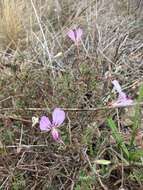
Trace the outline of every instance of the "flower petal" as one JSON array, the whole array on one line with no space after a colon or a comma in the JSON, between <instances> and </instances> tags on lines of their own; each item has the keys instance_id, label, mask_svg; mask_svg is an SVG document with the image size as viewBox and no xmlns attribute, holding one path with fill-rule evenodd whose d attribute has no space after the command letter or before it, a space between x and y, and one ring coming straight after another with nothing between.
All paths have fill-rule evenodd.
<instances>
[{"instance_id":1,"label":"flower petal","mask_svg":"<svg viewBox=\"0 0 143 190\"><path fill-rule=\"evenodd\" d=\"M124 101L128 100L128 99L127 95L123 92L120 92L118 97L118 101Z\"/></svg>"},{"instance_id":2,"label":"flower petal","mask_svg":"<svg viewBox=\"0 0 143 190\"><path fill-rule=\"evenodd\" d=\"M122 89L118 81L117 80L113 80L112 83L114 85L114 89L119 93L123 92L122 91Z\"/></svg>"},{"instance_id":3,"label":"flower petal","mask_svg":"<svg viewBox=\"0 0 143 190\"><path fill-rule=\"evenodd\" d=\"M58 141L60 137L58 130L53 127L51 131L52 136L55 141Z\"/></svg>"},{"instance_id":4,"label":"flower petal","mask_svg":"<svg viewBox=\"0 0 143 190\"><path fill-rule=\"evenodd\" d=\"M42 116L40 120L40 125L39 126L42 132L43 131L50 131L51 129L51 123L48 117L44 116Z\"/></svg>"},{"instance_id":5,"label":"flower petal","mask_svg":"<svg viewBox=\"0 0 143 190\"><path fill-rule=\"evenodd\" d=\"M83 33L83 30L80 28L79 27L76 31L76 37L77 43L80 39L81 41L81 37Z\"/></svg>"},{"instance_id":6,"label":"flower petal","mask_svg":"<svg viewBox=\"0 0 143 190\"><path fill-rule=\"evenodd\" d=\"M123 101L120 101L118 100L112 103L112 107L123 107L128 106L133 104L135 102L131 99L127 99Z\"/></svg>"},{"instance_id":7,"label":"flower petal","mask_svg":"<svg viewBox=\"0 0 143 190\"><path fill-rule=\"evenodd\" d=\"M76 29L74 29L69 31L67 34L70 39L76 43L77 46L78 44L78 43L81 39L82 33L83 35L83 30L80 28Z\"/></svg>"},{"instance_id":8,"label":"flower petal","mask_svg":"<svg viewBox=\"0 0 143 190\"><path fill-rule=\"evenodd\" d=\"M134 102L132 99L128 98L126 94L123 92L119 93L119 95L117 101L116 101L111 105L114 107L122 107L130 105L132 105Z\"/></svg>"},{"instance_id":9,"label":"flower petal","mask_svg":"<svg viewBox=\"0 0 143 190\"><path fill-rule=\"evenodd\" d=\"M52 114L53 120L52 124L56 127L60 126L63 122L65 119L65 112L60 108L55 108Z\"/></svg>"},{"instance_id":10,"label":"flower petal","mask_svg":"<svg viewBox=\"0 0 143 190\"><path fill-rule=\"evenodd\" d=\"M67 34L70 39L75 42L76 42L76 38L75 34L73 30L70 30Z\"/></svg>"},{"instance_id":11,"label":"flower petal","mask_svg":"<svg viewBox=\"0 0 143 190\"><path fill-rule=\"evenodd\" d=\"M118 81L117 80L113 80L112 83L113 84L115 89L118 93L119 94L117 100L115 101L111 104L113 108L114 107L123 107L128 106L133 104L135 102L131 99L127 97L129 96L125 95L127 94L123 92L121 87Z\"/></svg>"}]
</instances>

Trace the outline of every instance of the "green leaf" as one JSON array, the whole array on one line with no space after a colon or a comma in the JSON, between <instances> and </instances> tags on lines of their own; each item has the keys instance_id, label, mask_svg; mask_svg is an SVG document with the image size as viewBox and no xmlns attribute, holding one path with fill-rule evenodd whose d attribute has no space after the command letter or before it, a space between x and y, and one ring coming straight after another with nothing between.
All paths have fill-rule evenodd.
<instances>
[{"instance_id":1,"label":"green leaf","mask_svg":"<svg viewBox=\"0 0 143 190\"><path fill-rule=\"evenodd\" d=\"M110 118L109 120L108 118L108 124L111 130L112 130L112 134L118 145L122 150L127 157L129 158L129 152L120 134L118 130L114 121Z\"/></svg>"},{"instance_id":2,"label":"green leaf","mask_svg":"<svg viewBox=\"0 0 143 190\"><path fill-rule=\"evenodd\" d=\"M137 150L133 152L130 152L130 156L131 160L137 161L138 160L142 157L143 157L143 150L141 149Z\"/></svg>"},{"instance_id":3,"label":"green leaf","mask_svg":"<svg viewBox=\"0 0 143 190\"><path fill-rule=\"evenodd\" d=\"M130 146L132 147L135 141L136 133L137 133L137 129L139 128L141 120L141 108L140 104L143 98L143 86L142 84L139 91L139 95L137 100L137 104L135 108L135 114L133 122L134 121L131 137Z\"/></svg>"},{"instance_id":4,"label":"green leaf","mask_svg":"<svg viewBox=\"0 0 143 190\"><path fill-rule=\"evenodd\" d=\"M95 162L96 164L107 165L111 164L111 161L102 159L100 160L95 160Z\"/></svg>"}]
</instances>

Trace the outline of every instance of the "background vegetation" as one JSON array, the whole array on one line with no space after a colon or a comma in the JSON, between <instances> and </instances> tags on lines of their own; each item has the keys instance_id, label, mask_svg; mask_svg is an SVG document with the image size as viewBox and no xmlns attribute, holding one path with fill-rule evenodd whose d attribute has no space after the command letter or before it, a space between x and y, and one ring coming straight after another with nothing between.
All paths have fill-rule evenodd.
<instances>
[{"instance_id":1,"label":"background vegetation","mask_svg":"<svg viewBox=\"0 0 143 190\"><path fill-rule=\"evenodd\" d=\"M37 0L0 0L0 7L0 122L0 190L53 190L118 190L143 190L143 149L142 138L143 134L142 115L142 108L141 106L143 94L142 86L143 68L143 0ZM49 133L41 133L38 125L32 126L31 120L33 116L40 117L44 114L49 115L55 107L60 107L64 109L66 113L66 120L60 129L62 138L65 145L54 142ZM116 98L116 94L112 90L112 80L117 78L125 91L135 100L137 100L137 105L133 107L112 109L108 107L109 103ZM83 29L83 36L78 51L73 42L68 38L67 33L70 29L79 27Z\"/></svg>"}]
</instances>

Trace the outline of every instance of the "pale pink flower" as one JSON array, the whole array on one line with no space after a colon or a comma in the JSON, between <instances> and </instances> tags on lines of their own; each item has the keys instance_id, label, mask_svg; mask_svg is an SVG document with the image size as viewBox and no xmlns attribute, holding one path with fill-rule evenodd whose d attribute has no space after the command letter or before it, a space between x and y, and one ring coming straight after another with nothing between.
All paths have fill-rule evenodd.
<instances>
[{"instance_id":1,"label":"pale pink flower","mask_svg":"<svg viewBox=\"0 0 143 190\"><path fill-rule=\"evenodd\" d=\"M83 34L83 30L81 28L77 28L77 29L70 30L67 34L70 39L77 45L78 45L81 40Z\"/></svg>"},{"instance_id":2,"label":"pale pink flower","mask_svg":"<svg viewBox=\"0 0 143 190\"><path fill-rule=\"evenodd\" d=\"M42 116L40 120L40 124L39 126L41 130L41 131L45 131L47 132L51 131L51 134L54 140L56 141L60 140L60 136L58 131L57 128L58 127L64 122L65 118L65 112L60 108L55 108L52 114L52 123L47 116Z\"/></svg>"},{"instance_id":3,"label":"pale pink flower","mask_svg":"<svg viewBox=\"0 0 143 190\"><path fill-rule=\"evenodd\" d=\"M117 80L113 80L112 83L114 85L114 89L118 92L118 97L116 101L112 102L111 106L112 105L114 107L123 107L131 105L135 102L131 99L123 92L121 87L118 81Z\"/></svg>"}]
</instances>

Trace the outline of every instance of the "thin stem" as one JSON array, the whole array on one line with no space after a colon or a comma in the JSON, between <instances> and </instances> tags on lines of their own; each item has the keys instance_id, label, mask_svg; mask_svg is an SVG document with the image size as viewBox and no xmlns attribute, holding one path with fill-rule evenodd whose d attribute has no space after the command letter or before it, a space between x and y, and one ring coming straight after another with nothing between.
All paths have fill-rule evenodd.
<instances>
[{"instance_id":1,"label":"thin stem","mask_svg":"<svg viewBox=\"0 0 143 190\"><path fill-rule=\"evenodd\" d=\"M78 108L70 108L62 107L60 108L66 111L75 111L79 112L86 111L96 111L109 109L124 108L129 107L133 107L137 105L137 103L132 103L131 105L121 106L115 106L117 107L113 106L115 107L111 106L105 106L93 108L84 109ZM49 111L49 108L27 108L29 107L21 108L17 108L12 107L8 108L0 108L1 113L3 111L11 111L15 110L20 111L25 111L23 110L28 111ZM138 105L143 106L143 102L142 102Z\"/></svg>"},{"instance_id":2,"label":"thin stem","mask_svg":"<svg viewBox=\"0 0 143 190\"><path fill-rule=\"evenodd\" d=\"M39 26L43 37L44 43L42 46L45 47L46 50L48 54L50 63L52 63L51 55L49 50L46 38L41 24L39 17L37 13L37 11L33 2L33 0L31 0L31 2L35 15Z\"/></svg>"}]
</instances>

